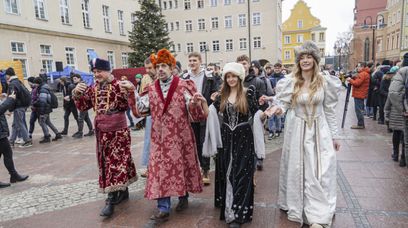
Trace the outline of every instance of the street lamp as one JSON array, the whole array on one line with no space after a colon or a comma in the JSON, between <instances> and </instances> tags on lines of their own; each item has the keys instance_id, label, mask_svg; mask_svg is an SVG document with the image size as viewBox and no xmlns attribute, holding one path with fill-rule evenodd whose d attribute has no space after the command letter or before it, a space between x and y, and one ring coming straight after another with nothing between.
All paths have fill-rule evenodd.
<instances>
[{"instance_id":1,"label":"street lamp","mask_svg":"<svg viewBox=\"0 0 408 228\"><path fill-rule=\"evenodd\" d=\"M374 65L375 63L375 30L377 29L377 24L379 17L382 17L382 23L378 25L378 27L383 27L384 25L384 16L382 14L378 14L376 17L376 22L377 23L373 24L373 20L371 16L367 16L364 20L364 23L363 28L367 28L367 27L371 26L372 30L372 59ZM370 19L370 23L368 26L367 23L367 19Z\"/></svg>"}]
</instances>

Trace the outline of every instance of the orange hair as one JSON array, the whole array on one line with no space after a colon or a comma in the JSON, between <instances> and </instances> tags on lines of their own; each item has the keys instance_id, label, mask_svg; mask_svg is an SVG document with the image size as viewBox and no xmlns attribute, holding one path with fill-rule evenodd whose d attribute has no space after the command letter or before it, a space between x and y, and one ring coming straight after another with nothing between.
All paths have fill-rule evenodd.
<instances>
[{"instance_id":1,"label":"orange hair","mask_svg":"<svg viewBox=\"0 0 408 228\"><path fill-rule=\"evenodd\" d=\"M160 50L159 50L156 56L154 53L150 55L150 59L154 67L156 67L156 64L163 63L168 64L166 65L173 66L173 68L176 64L176 60L169 50L168 50L164 48Z\"/></svg>"}]
</instances>

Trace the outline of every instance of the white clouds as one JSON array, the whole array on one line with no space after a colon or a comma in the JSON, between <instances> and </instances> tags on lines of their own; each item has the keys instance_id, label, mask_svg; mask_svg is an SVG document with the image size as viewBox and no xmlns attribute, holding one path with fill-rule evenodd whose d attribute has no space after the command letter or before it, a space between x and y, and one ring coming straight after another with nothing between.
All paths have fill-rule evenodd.
<instances>
[{"instance_id":1,"label":"white clouds","mask_svg":"<svg viewBox=\"0 0 408 228\"><path fill-rule=\"evenodd\" d=\"M333 49L334 43L339 33L347 31L353 23L354 17L353 10L355 5L355 0L304 0L311 9L312 14L321 20L321 25L327 28L326 41L326 52L333 53ZM298 0L284 0L282 3L283 10L282 21L284 21L289 18L291 10L294 6Z\"/></svg>"}]
</instances>

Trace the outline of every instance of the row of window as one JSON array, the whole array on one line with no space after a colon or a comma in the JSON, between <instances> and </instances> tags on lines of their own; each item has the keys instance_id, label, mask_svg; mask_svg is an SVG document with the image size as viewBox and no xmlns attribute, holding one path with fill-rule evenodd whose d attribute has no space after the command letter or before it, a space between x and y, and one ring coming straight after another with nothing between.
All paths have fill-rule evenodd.
<instances>
[{"instance_id":1,"label":"row of window","mask_svg":"<svg viewBox=\"0 0 408 228\"><path fill-rule=\"evenodd\" d=\"M165 25L165 29L168 31L179 31L180 29L180 23L181 22L178 21L174 22L170 22L166 24ZM203 31L207 29L206 20L203 18L201 18L197 20L197 30L199 31ZM246 14L239 14L238 17L238 23L239 27L246 27L247 25ZM224 19L224 28L232 28L233 26L233 16L225 16ZM260 25L261 23L261 14L259 13L253 13L252 21L253 25ZM219 27L219 18L217 17L212 17L211 20L211 29L218 29ZM185 31L189 32L193 31L193 21L191 20L186 20L185 23Z\"/></svg>"},{"instance_id":2,"label":"row of window","mask_svg":"<svg viewBox=\"0 0 408 228\"><path fill-rule=\"evenodd\" d=\"M304 35L302 34L297 34L296 37L296 43L303 43L304 41ZM290 35L285 35L284 38L284 44L290 44L292 43ZM319 42L324 42L325 40L325 36L324 32L320 32L319 35ZM314 42L316 42L316 35L317 34L313 33L311 35L311 40Z\"/></svg>"},{"instance_id":3,"label":"row of window","mask_svg":"<svg viewBox=\"0 0 408 228\"><path fill-rule=\"evenodd\" d=\"M47 20L48 16L46 4L46 0L34 0L34 6L35 18L43 20ZM60 12L60 18L62 23L69 25L71 24L70 11L68 0L59 0ZM90 7L89 0L81 0L82 20L84 28L91 28ZM111 19L109 6L105 5L102 5L102 16L104 24L104 31L108 33L112 33ZM19 15L20 13L19 0L4 0L5 4L5 9L7 13ZM124 20L124 12L121 10L117 10L117 18L119 30L119 35L125 35ZM131 14L131 21L132 23L137 20L135 14Z\"/></svg>"},{"instance_id":4,"label":"row of window","mask_svg":"<svg viewBox=\"0 0 408 228\"><path fill-rule=\"evenodd\" d=\"M193 51L208 52L206 51L220 52L221 50L221 45L222 45L220 40L213 40L210 45L209 47L206 41L203 41L199 42L197 51L194 47L194 43L190 42L186 43L185 47L185 51L188 53L195 52ZM227 51L234 51L234 45L235 47L234 40L232 39L226 39L224 45L224 50ZM253 40L252 47L255 49L262 48L262 44L261 37L254 37ZM238 46L239 44L239 50L246 50L248 45L247 38L240 38L239 41ZM172 46L171 49L173 52L182 52L182 46L179 42L178 44Z\"/></svg>"},{"instance_id":5,"label":"row of window","mask_svg":"<svg viewBox=\"0 0 408 228\"><path fill-rule=\"evenodd\" d=\"M184 10L188 10L192 9L192 6L193 2L196 2L196 8L201 9L205 7L205 0L184 0L183 4ZM161 9L164 10L177 9L179 5L179 1L177 0L171 0L167 1L161 1ZM224 5L231 5L233 2L233 0L208 0L208 3L210 7L217 7L219 2L221 1ZM237 4L242 4L246 3L246 0L235 0ZM260 2L260 0L252 0L252 2Z\"/></svg>"}]
</instances>

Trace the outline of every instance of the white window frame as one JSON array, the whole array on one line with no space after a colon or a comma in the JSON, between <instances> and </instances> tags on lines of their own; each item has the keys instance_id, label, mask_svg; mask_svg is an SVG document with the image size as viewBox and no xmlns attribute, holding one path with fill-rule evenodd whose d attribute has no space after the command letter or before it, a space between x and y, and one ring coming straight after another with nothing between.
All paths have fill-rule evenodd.
<instances>
[{"instance_id":1,"label":"white window frame","mask_svg":"<svg viewBox=\"0 0 408 228\"><path fill-rule=\"evenodd\" d=\"M233 51L233 39L226 39L225 42L225 49L228 53L229 52Z\"/></svg>"},{"instance_id":2,"label":"white window frame","mask_svg":"<svg viewBox=\"0 0 408 228\"><path fill-rule=\"evenodd\" d=\"M261 25L261 14L260 12L256 12L252 14L252 24L256 26L259 25Z\"/></svg>"},{"instance_id":3,"label":"white window frame","mask_svg":"<svg viewBox=\"0 0 408 228\"><path fill-rule=\"evenodd\" d=\"M112 33L111 23L110 21L109 10L109 6L105 5L102 5L103 20L104 24L104 29L105 33Z\"/></svg>"},{"instance_id":4,"label":"white window frame","mask_svg":"<svg viewBox=\"0 0 408 228\"><path fill-rule=\"evenodd\" d=\"M204 18L200 18L199 20L198 18L198 31L204 31L205 29L205 19Z\"/></svg>"},{"instance_id":5,"label":"white window frame","mask_svg":"<svg viewBox=\"0 0 408 228\"><path fill-rule=\"evenodd\" d=\"M107 60L109 61L111 69L114 69L115 67L115 55L114 51L109 51L111 50L107 51Z\"/></svg>"},{"instance_id":6,"label":"white window frame","mask_svg":"<svg viewBox=\"0 0 408 228\"><path fill-rule=\"evenodd\" d=\"M84 28L91 28L90 23L90 12L89 8L90 8L89 0L82 0L81 2L82 16L82 20Z\"/></svg>"},{"instance_id":7,"label":"white window frame","mask_svg":"<svg viewBox=\"0 0 408 228\"><path fill-rule=\"evenodd\" d=\"M285 35L284 38L284 44L290 44L291 42L291 36L289 35Z\"/></svg>"},{"instance_id":8,"label":"white window frame","mask_svg":"<svg viewBox=\"0 0 408 228\"><path fill-rule=\"evenodd\" d=\"M213 40L212 43L212 48L213 52L219 52L220 50L220 41L218 40Z\"/></svg>"},{"instance_id":9,"label":"white window frame","mask_svg":"<svg viewBox=\"0 0 408 228\"><path fill-rule=\"evenodd\" d=\"M184 10L191 10L191 0L184 0Z\"/></svg>"},{"instance_id":10,"label":"white window frame","mask_svg":"<svg viewBox=\"0 0 408 228\"><path fill-rule=\"evenodd\" d=\"M167 3L168 2L164 1L162 3L162 8L163 10L167 10Z\"/></svg>"},{"instance_id":11,"label":"white window frame","mask_svg":"<svg viewBox=\"0 0 408 228\"><path fill-rule=\"evenodd\" d=\"M175 31L179 31L180 29L180 23L181 22L177 21L175 23Z\"/></svg>"},{"instance_id":12,"label":"white window frame","mask_svg":"<svg viewBox=\"0 0 408 228\"><path fill-rule=\"evenodd\" d=\"M324 32L320 32L319 35L319 42L325 42L325 33Z\"/></svg>"},{"instance_id":13,"label":"white window frame","mask_svg":"<svg viewBox=\"0 0 408 228\"><path fill-rule=\"evenodd\" d=\"M132 13L131 16L131 20L132 28L134 28L135 24L137 21L137 17L135 13Z\"/></svg>"},{"instance_id":14,"label":"white window frame","mask_svg":"<svg viewBox=\"0 0 408 228\"><path fill-rule=\"evenodd\" d=\"M210 3L209 3L211 7L217 7L218 4L218 0L209 0Z\"/></svg>"},{"instance_id":15,"label":"white window frame","mask_svg":"<svg viewBox=\"0 0 408 228\"><path fill-rule=\"evenodd\" d=\"M54 61L53 59L45 58L43 59L41 59L41 69L45 69L46 73L48 73L54 71ZM47 62L47 65L44 65L44 61L51 61L51 62L49 65Z\"/></svg>"},{"instance_id":16,"label":"white window frame","mask_svg":"<svg viewBox=\"0 0 408 228\"><path fill-rule=\"evenodd\" d=\"M118 10L118 19L119 33L121 36L125 36L124 20L124 11L122 10Z\"/></svg>"},{"instance_id":17,"label":"white window frame","mask_svg":"<svg viewBox=\"0 0 408 228\"><path fill-rule=\"evenodd\" d=\"M238 17L238 23L239 27L246 27L246 14L239 14Z\"/></svg>"},{"instance_id":18,"label":"white window frame","mask_svg":"<svg viewBox=\"0 0 408 228\"><path fill-rule=\"evenodd\" d=\"M289 50L285 50L284 53L284 60L290 60L291 58L291 52Z\"/></svg>"},{"instance_id":19,"label":"white window frame","mask_svg":"<svg viewBox=\"0 0 408 228\"><path fill-rule=\"evenodd\" d=\"M240 4L244 4L245 2L245 0L237 0L237 3Z\"/></svg>"},{"instance_id":20,"label":"white window frame","mask_svg":"<svg viewBox=\"0 0 408 228\"><path fill-rule=\"evenodd\" d=\"M40 44L40 54L46 56L52 56L53 52L52 51L52 46L48 44ZM48 47L49 49L49 53L45 52L42 51L47 49L43 49L43 47L44 47Z\"/></svg>"},{"instance_id":21,"label":"white window frame","mask_svg":"<svg viewBox=\"0 0 408 228\"><path fill-rule=\"evenodd\" d=\"M86 49L87 57L88 66L91 60L89 53L89 51L93 51L94 53L95 49L93 48L88 48Z\"/></svg>"},{"instance_id":22,"label":"white window frame","mask_svg":"<svg viewBox=\"0 0 408 228\"><path fill-rule=\"evenodd\" d=\"M262 48L262 44L261 37L259 36L257 37L253 37L253 48L256 49Z\"/></svg>"},{"instance_id":23,"label":"white window frame","mask_svg":"<svg viewBox=\"0 0 408 228\"><path fill-rule=\"evenodd\" d=\"M42 20L46 20L47 18L46 4L45 0L34 0L34 10L36 18Z\"/></svg>"},{"instance_id":24,"label":"white window frame","mask_svg":"<svg viewBox=\"0 0 408 228\"><path fill-rule=\"evenodd\" d=\"M224 27L227 28L231 28L233 27L233 23L232 16L225 16L224 19Z\"/></svg>"},{"instance_id":25,"label":"white window frame","mask_svg":"<svg viewBox=\"0 0 408 228\"><path fill-rule=\"evenodd\" d=\"M122 64L122 68L128 68L129 66L129 60L128 62L129 58L129 54L126 52L122 52L121 55Z\"/></svg>"},{"instance_id":26,"label":"white window frame","mask_svg":"<svg viewBox=\"0 0 408 228\"><path fill-rule=\"evenodd\" d=\"M178 43L177 46L177 52L181 52L181 50L182 48L180 43Z\"/></svg>"},{"instance_id":27,"label":"white window frame","mask_svg":"<svg viewBox=\"0 0 408 228\"><path fill-rule=\"evenodd\" d=\"M59 0L61 22L64 24L70 24L69 7L69 5L68 0Z\"/></svg>"},{"instance_id":28,"label":"white window frame","mask_svg":"<svg viewBox=\"0 0 408 228\"><path fill-rule=\"evenodd\" d=\"M76 68L76 52L74 47L65 47L65 55L66 65L69 66ZM71 56L69 56L67 55L72 55L72 58L73 59L68 59L71 58ZM66 50L68 49L73 49L71 50ZM69 63L72 61L74 63Z\"/></svg>"},{"instance_id":29,"label":"white window frame","mask_svg":"<svg viewBox=\"0 0 408 228\"><path fill-rule=\"evenodd\" d=\"M173 2L171 1L169 1L169 9L173 9Z\"/></svg>"},{"instance_id":30,"label":"white window frame","mask_svg":"<svg viewBox=\"0 0 408 228\"><path fill-rule=\"evenodd\" d=\"M239 40L240 46L239 44L240 50L246 50L247 48L247 38L240 38Z\"/></svg>"},{"instance_id":31,"label":"white window frame","mask_svg":"<svg viewBox=\"0 0 408 228\"><path fill-rule=\"evenodd\" d=\"M20 11L19 2L20 4L19 0L4 0L4 8L5 12L9 14L20 15ZM13 2L15 6L13 9Z\"/></svg>"},{"instance_id":32,"label":"white window frame","mask_svg":"<svg viewBox=\"0 0 408 228\"><path fill-rule=\"evenodd\" d=\"M199 43L199 50L202 54L203 53L205 52L207 48L207 44L206 41L202 41L200 42Z\"/></svg>"},{"instance_id":33,"label":"white window frame","mask_svg":"<svg viewBox=\"0 0 408 228\"><path fill-rule=\"evenodd\" d=\"M192 20L186 20L185 22L185 26L186 32L192 32L193 28L192 24Z\"/></svg>"},{"instance_id":34,"label":"white window frame","mask_svg":"<svg viewBox=\"0 0 408 228\"><path fill-rule=\"evenodd\" d=\"M14 54L26 54L26 47L25 42L17 41L11 41L10 44L11 52ZM13 51L13 43L17 44L16 45L16 51ZM17 45L21 44L22 50L22 51L19 50L19 46Z\"/></svg>"},{"instance_id":35,"label":"white window frame","mask_svg":"<svg viewBox=\"0 0 408 228\"><path fill-rule=\"evenodd\" d=\"M304 35L302 34L297 34L296 37L296 42L299 43L303 43L304 41Z\"/></svg>"},{"instance_id":36,"label":"white window frame","mask_svg":"<svg viewBox=\"0 0 408 228\"><path fill-rule=\"evenodd\" d=\"M204 0L197 0L197 9L203 9L204 7Z\"/></svg>"},{"instance_id":37,"label":"white window frame","mask_svg":"<svg viewBox=\"0 0 408 228\"><path fill-rule=\"evenodd\" d=\"M195 52L194 51L194 44L192 43L187 43L186 45L186 49L187 53Z\"/></svg>"},{"instance_id":38,"label":"white window frame","mask_svg":"<svg viewBox=\"0 0 408 228\"><path fill-rule=\"evenodd\" d=\"M217 17L212 17L211 20L211 25L212 27L210 28L214 29L218 29L219 27L219 18Z\"/></svg>"},{"instance_id":39,"label":"white window frame","mask_svg":"<svg viewBox=\"0 0 408 228\"><path fill-rule=\"evenodd\" d=\"M13 57L12 60L15 61L19 61L23 60L25 62L23 63L22 64L23 74L24 78L28 78L29 77L28 72L29 74L29 66L27 58L17 57Z\"/></svg>"}]
</instances>

